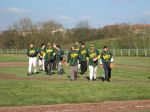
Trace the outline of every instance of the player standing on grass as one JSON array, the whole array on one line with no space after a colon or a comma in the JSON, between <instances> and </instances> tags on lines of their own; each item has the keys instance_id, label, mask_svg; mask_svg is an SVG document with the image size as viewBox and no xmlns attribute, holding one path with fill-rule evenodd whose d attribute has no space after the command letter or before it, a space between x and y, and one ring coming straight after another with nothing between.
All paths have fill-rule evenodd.
<instances>
[{"instance_id":1,"label":"player standing on grass","mask_svg":"<svg viewBox=\"0 0 150 112\"><path fill-rule=\"evenodd\" d=\"M101 53L100 64L101 68L103 65L104 71L104 75L105 73L104 80L105 81L110 81L111 77L111 64L113 63L113 59L112 54L109 50L107 46L105 46L104 45L103 50Z\"/></svg>"},{"instance_id":2,"label":"player standing on grass","mask_svg":"<svg viewBox=\"0 0 150 112\"><path fill-rule=\"evenodd\" d=\"M97 76L97 72L98 60L100 57L100 55L98 49L95 49L93 43L92 45L91 43L90 48L88 51L89 63L89 74L90 80L91 80L95 81Z\"/></svg>"},{"instance_id":3,"label":"player standing on grass","mask_svg":"<svg viewBox=\"0 0 150 112\"><path fill-rule=\"evenodd\" d=\"M56 62L56 54L54 57L53 66L53 70L56 70L57 69ZM56 45L57 47L56 43L53 43L53 47L55 54L56 52Z\"/></svg>"},{"instance_id":4,"label":"player standing on grass","mask_svg":"<svg viewBox=\"0 0 150 112\"><path fill-rule=\"evenodd\" d=\"M85 45L85 43L81 43L81 47L79 51L79 57L81 65L81 75L85 76L84 75L86 74L87 68L87 60L88 54L88 50Z\"/></svg>"},{"instance_id":5,"label":"player standing on grass","mask_svg":"<svg viewBox=\"0 0 150 112\"><path fill-rule=\"evenodd\" d=\"M38 52L36 48L33 47L35 46L31 43L29 46L29 49L27 50L27 54L29 57L29 63L28 74L26 75L31 75L32 74L32 70L34 74L35 73L37 73L36 63L37 59ZM32 69L33 67L33 70Z\"/></svg>"},{"instance_id":6,"label":"player standing on grass","mask_svg":"<svg viewBox=\"0 0 150 112\"><path fill-rule=\"evenodd\" d=\"M61 76L63 73L62 63L64 52L61 48L60 45L57 45L56 48L56 64L58 68L58 72Z\"/></svg>"},{"instance_id":7,"label":"player standing on grass","mask_svg":"<svg viewBox=\"0 0 150 112\"><path fill-rule=\"evenodd\" d=\"M80 47L78 42L75 42L75 46L74 46L76 51L79 53L79 51ZM81 67L81 64L79 58L78 61L78 71Z\"/></svg>"},{"instance_id":8,"label":"player standing on grass","mask_svg":"<svg viewBox=\"0 0 150 112\"><path fill-rule=\"evenodd\" d=\"M53 71L54 55L55 56L54 48L53 48L52 44L48 43L47 45L47 49L46 47L44 56L45 64L45 70L48 75L52 75Z\"/></svg>"},{"instance_id":9,"label":"player standing on grass","mask_svg":"<svg viewBox=\"0 0 150 112\"><path fill-rule=\"evenodd\" d=\"M70 78L71 82L72 80L76 80L77 78L78 64L78 60L79 56L78 51L76 51L74 46L71 46L71 49L68 54L68 58L67 62L70 66Z\"/></svg>"},{"instance_id":10,"label":"player standing on grass","mask_svg":"<svg viewBox=\"0 0 150 112\"><path fill-rule=\"evenodd\" d=\"M39 50L39 70L41 71L45 71L44 62L44 56L45 46L46 48L45 44L42 44L40 49Z\"/></svg>"}]
</instances>

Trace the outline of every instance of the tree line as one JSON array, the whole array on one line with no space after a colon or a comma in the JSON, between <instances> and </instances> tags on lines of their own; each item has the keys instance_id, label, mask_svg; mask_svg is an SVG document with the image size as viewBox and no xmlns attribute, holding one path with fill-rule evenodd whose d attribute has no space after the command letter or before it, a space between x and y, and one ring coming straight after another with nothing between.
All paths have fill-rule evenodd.
<instances>
[{"instance_id":1,"label":"tree line","mask_svg":"<svg viewBox=\"0 0 150 112\"><path fill-rule=\"evenodd\" d=\"M43 43L51 42L63 45L64 48L67 48L71 43L78 42L84 42L103 39L103 40L108 39L112 39L112 38L116 39L116 44L118 44L118 48L139 48L143 49L150 48L150 37L149 39L150 31L150 25L144 25L142 24L138 25L122 24L118 24L106 26L102 28L93 28L91 27L89 22L87 21L82 21L78 23L77 23L75 27L71 29L65 29L62 24L52 20L44 22L39 22L35 24L34 24L30 18L22 18L12 25L7 31L3 31L0 35L0 48L10 48L21 49L25 49L28 47L29 43L34 43L38 48Z\"/></svg>"}]
</instances>

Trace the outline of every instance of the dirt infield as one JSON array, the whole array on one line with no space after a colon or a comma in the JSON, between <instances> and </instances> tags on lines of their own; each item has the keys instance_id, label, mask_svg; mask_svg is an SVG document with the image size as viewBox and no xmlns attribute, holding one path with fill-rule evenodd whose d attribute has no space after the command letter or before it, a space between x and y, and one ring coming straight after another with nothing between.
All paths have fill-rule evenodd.
<instances>
[{"instance_id":1,"label":"dirt infield","mask_svg":"<svg viewBox=\"0 0 150 112\"><path fill-rule=\"evenodd\" d=\"M17 67L15 66L19 67L23 66L27 66L29 64L26 62L0 62L0 67Z\"/></svg>"},{"instance_id":2,"label":"dirt infield","mask_svg":"<svg viewBox=\"0 0 150 112\"><path fill-rule=\"evenodd\" d=\"M146 111L146 112L150 111L150 100L146 100L142 101L113 101L98 103L94 103L78 104L64 104L54 105L38 106L30 106L14 107L2 107L0 108L0 112L138 112L136 111L141 112Z\"/></svg>"}]
</instances>

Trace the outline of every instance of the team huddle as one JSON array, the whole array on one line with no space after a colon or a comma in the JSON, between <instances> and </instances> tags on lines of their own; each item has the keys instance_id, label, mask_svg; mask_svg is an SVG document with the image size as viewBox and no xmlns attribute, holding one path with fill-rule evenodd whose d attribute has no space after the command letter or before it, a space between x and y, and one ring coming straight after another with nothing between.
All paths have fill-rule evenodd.
<instances>
[{"instance_id":1,"label":"team huddle","mask_svg":"<svg viewBox=\"0 0 150 112\"><path fill-rule=\"evenodd\" d=\"M30 44L27 54L29 57L29 64L28 75L30 75L33 73L37 73L37 57L39 61L38 63L40 72L41 71L45 71L48 75L52 76L54 72L56 69L61 76L62 76L64 72L63 64L65 61L66 58L67 66L69 67L70 71L70 76L69 76L71 81L73 80L77 80L77 76L79 68L81 70L80 74L84 76L87 72L87 68L89 68L89 80L94 81L97 79L97 69L100 62L100 67L103 67L104 69L104 77L103 81L110 81L111 79L111 65L113 62L113 58L112 54L109 50L107 46L104 46L102 52L100 53L98 49L94 47L94 44L91 44L89 48L86 47L85 43L81 43L79 46L78 42L71 46L70 50L66 53L64 51L59 45L48 43L47 45L43 44L42 44L40 49L35 48L33 44Z\"/></svg>"}]
</instances>

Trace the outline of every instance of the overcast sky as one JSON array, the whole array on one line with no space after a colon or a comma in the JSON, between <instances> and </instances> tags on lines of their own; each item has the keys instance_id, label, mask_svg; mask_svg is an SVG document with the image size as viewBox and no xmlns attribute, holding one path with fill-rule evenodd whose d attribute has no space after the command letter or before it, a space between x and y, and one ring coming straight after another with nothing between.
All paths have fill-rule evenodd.
<instances>
[{"instance_id":1,"label":"overcast sky","mask_svg":"<svg viewBox=\"0 0 150 112\"><path fill-rule=\"evenodd\" d=\"M122 23L129 23L133 24L140 23L150 23L150 0L0 0L0 30L8 29L6 28L11 25L15 22L22 18L27 17L31 18L34 23L42 21L53 20L57 20L55 21L59 22L64 25L65 28L71 28L75 26L77 22L85 20L89 21L92 27L100 27L111 24Z\"/></svg>"}]
</instances>

